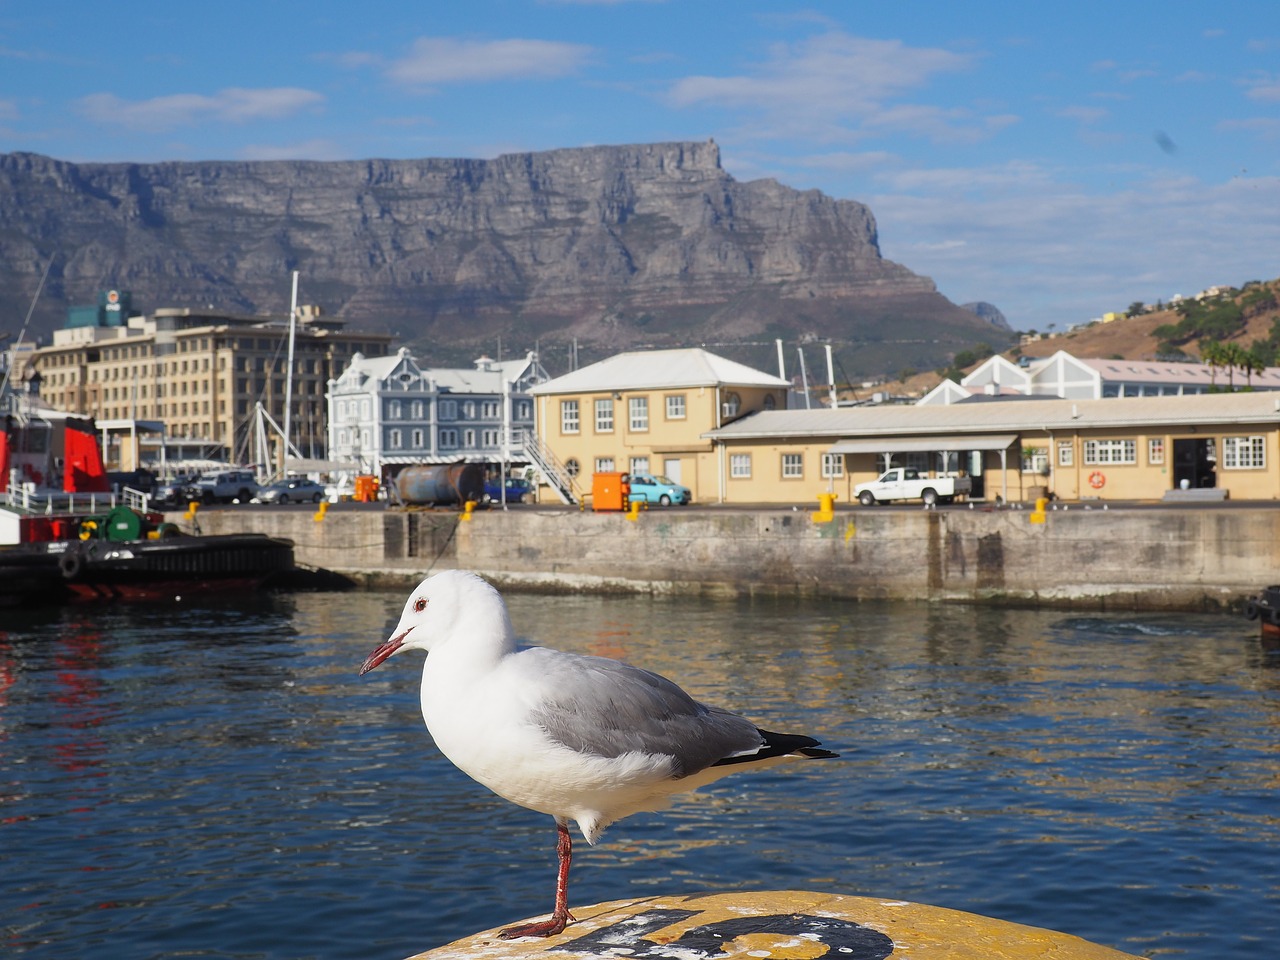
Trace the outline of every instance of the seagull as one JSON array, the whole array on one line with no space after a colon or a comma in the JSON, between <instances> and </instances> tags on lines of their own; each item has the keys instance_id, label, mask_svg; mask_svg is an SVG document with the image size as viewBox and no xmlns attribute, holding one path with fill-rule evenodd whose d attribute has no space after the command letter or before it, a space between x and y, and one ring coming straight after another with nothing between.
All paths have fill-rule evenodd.
<instances>
[{"instance_id":1,"label":"seagull","mask_svg":"<svg viewBox=\"0 0 1280 960\"><path fill-rule=\"evenodd\" d=\"M396 654L413 649L427 651L421 687L421 709L428 731L443 754L464 773L508 801L555 818L558 864L554 909L549 918L501 930L502 939L553 936L570 922L567 887L573 845L567 823L575 821L587 843L594 844L608 825L633 813L663 809L675 793L693 790L731 773L794 759L836 758L809 736L766 732L744 717L699 702L663 676L614 660L535 647L518 647L503 597L488 582L469 572L450 570L426 578L410 595L391 637L372 651L359 669L362 676Z\"/></svg>"}]
</instances>

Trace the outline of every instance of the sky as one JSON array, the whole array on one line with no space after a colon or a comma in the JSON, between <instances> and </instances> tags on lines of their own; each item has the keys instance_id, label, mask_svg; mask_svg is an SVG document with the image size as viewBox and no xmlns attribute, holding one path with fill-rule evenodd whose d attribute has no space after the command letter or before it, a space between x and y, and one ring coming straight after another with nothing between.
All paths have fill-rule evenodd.
<instances>
[{"instance_id":1,"label":"sky","mask_svg":"<svg viewBox=\"0 0 1280 960\"><path fill-rule=\"evenodd\" d=\"M864 203L875 215L883 255L933 279L949 300L993 302L1017 330L1062 330L1129 305L1280 276L1280 4L1272 0L1076 0L1072 3L820 0L499 0L334 3L267 0L191 4L137 0L125 5L66 0L29 4L0 0L0 153L34 152L74 162L121 161L468 157L602 144L716 140L727 172L740 181L763 178Z\"/></svg>"}]
</instances>

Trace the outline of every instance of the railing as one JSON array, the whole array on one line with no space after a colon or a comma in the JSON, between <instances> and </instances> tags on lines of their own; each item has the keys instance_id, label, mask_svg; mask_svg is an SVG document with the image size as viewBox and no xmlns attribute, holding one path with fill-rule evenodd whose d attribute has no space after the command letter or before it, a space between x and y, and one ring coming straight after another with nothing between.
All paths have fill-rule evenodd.
<instances>
[{"instance_id":1,"label":"railing","mask_svg":"<svg viewBox=\"0 0 1280 960\"><path fill-rule=\"evenodd\" d=\"M562 502L571 505L577 505L581 503L582 496L577 487L575 480L564 465L533 431L520 430L514 432L514 437L528 457L540 471L546 481L556 492Z\"/></svg>"},{"instance_id":2,"label":"railing","mask_svg":"<svg viewBox=\"0 0 1280 960\"><path fill-rule=\"evenodd\" d=\"M20 486L17 490L9 489L4 494L4 505L16 511L29 514L50 515L57 513L105 513L117 504L120 498L114 493L66 493L56 492L38 493L30 488Z\"/></svg>"}]
</instances>

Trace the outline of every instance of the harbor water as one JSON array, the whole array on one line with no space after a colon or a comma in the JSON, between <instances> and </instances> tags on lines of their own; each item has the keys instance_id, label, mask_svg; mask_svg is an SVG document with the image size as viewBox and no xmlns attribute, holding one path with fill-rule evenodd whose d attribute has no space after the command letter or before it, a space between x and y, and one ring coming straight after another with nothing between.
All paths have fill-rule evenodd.
<instances>
[{"instance_id":1,"label":"harbor water","mask_svg":"<svg viewBox=\"0 0 1280 960\"><path fill-rule=\"evenodd\" d=\"M1225 615L1091 615L949 606L516 595L509 598L516 630L536 642L628 660L673 677L699 698L748 714L766 729L812 733L843 757L726 778L662 811L615 823L596 847L576 844L570 904L682 892L799 889L912 900L1063 931L1134 954L1208 960L1270 956L1280 940L1280 653L1260 642L1256 624ZM404 594L365 592L254 596L216 604L190 599L154 606L71 607L0 614L0 955L36 958L401 958L482 929L549 911L553 895L555 834L551 819L507 804L470 781L435 752L417 711L420 654L406 653L360 679L355 669L397 619Z\"/></svg>"}]
</instances>

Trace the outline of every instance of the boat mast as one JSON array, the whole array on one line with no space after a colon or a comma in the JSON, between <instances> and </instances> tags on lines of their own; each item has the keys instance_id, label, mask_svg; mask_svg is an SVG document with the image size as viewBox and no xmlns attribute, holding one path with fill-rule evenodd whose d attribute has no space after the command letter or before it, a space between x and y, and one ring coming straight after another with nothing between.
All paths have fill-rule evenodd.
<instances>
[{"instance_id":1,"label":"boat mast","mask_svg":"<svg viewBox=\"0 0 1280 960\"><path fill-rule=\"evenodd\" d=\"M295 326L297 313L298 271L292 272L292 290L289 322L285 398L283 417L284 442L281 449L280 476L286 476L287 456L291 433L292 395L292 385L294 361L295 335Z\"/></svg>"}]
</instances>

